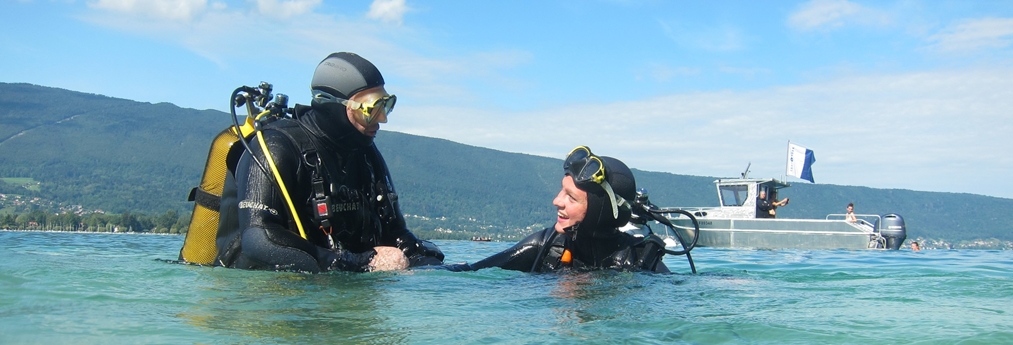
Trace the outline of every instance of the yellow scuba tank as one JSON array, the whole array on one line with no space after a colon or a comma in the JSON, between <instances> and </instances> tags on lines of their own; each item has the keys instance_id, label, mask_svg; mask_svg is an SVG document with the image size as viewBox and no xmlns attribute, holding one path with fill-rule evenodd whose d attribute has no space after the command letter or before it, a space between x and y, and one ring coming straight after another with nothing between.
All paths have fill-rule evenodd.
<instances>
[{"instance_id":1,"label":"yellow scuba tank","mask_svg":"<svg viewBox=\"0 0 1013 345\"><path fill-rule=\"evenodd\" d=\"M219 225L220 215L219 204L222 196L226 175L229 171L226 158L232 147L239 142L240 138L247 139L255 132L254 117L248 116L243 125L239 127L240 134L235 126L230 126L219 133L212 142L203 174L199 186L191 190L189 200L195 202L190 224L183 246L180 252L180 260L191 263L204 265L211 264L217 255L216 239Z\"/></svg>"},{"instance_id":2,"label":"yellow scuba tank","mask_svg":"<svg viewBox=\"0 0 1013 345\"><path fill-rule=\"evenodd\" d=\"M184 244L180 251L179 260L189 263L205 265L213 264L218 254L217 241L218 233L221 229L221 216L222 206L231 207L236 205L221 205L227 176L230 172L230 164L236 164L239 157L229 157L234 145L240 143L248 152L249 148L248 143L256 133L259 144L266 156L270 170L254 157L254 162L267 174L273 176L274 182L281 192L294 219L299 219L295 206L291 199L271 156L270 152L258 128L259 121L271 121L273 117L283 116L289 110L287 106L287 96L280 94L271 102L272 85L263 81L257 88L242 86L233 92L231 102L231 113L234 124L220 132L212 142L200 184L191 190L188 201L196 201ZM239 123L235 108L246 105L248 115L243 123ZM301 224L297 220L298 231L302 238L306 239L306 234Z\"/></svg>"}]
</instances>

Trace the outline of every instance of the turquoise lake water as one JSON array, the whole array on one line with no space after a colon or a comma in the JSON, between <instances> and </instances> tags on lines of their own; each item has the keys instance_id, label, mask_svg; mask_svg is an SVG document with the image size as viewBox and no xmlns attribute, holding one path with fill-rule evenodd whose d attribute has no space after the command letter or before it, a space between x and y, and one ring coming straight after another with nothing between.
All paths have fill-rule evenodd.
<instances>
[{"instance_id":1,"label":"turquoise lake water","mask_svg":"<svg viewBox=\"0 0 1013 345\"><path fill-rule=\"evenodd\" d=\"M697 249L693 252L699 274L690 274L685 257L666 257L665 262L678 274L608 273L533 274L491 269L474 272L451 272L434 270L356 274L306 274L248 271L174 264L183 236L25 232L0 231L0 344L408 344L557 343L812 344L1013 344L1013 252L978 250L872 251L776 251ZM449 262L475 261L513 245L505 242L438 241Z\"/></svg>"}]
</instances>

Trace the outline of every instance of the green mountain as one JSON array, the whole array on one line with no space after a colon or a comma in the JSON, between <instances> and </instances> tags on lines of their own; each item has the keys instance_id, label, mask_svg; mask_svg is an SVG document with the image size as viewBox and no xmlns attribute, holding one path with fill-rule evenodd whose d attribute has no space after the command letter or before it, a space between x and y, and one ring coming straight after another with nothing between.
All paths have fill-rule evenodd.
<instances>
[{"instance_id":1,"label":"green mountain","mask_svg":"<svg viewBox=\"0 0 1013 345\"><path fill-rule=\"evenodd\" d=\"M84 210L160 214L172 209L186 215L193 206L184 200L190 189L199 182L212 137L232 123L229 114L218 111L185 109L166 103L145 103L28 84L0 83L0 179L0 193L53 202L15 205L10 198L0 199L0 212L22 212L39 207L56 209L78 204ZM511 239L552 224L556 212L550 201L557 194L561 177L561 159L502 152L438 139L382 130L376 141L390 166L410 226L424 237L451 238L473 233ZM855 202L858 213L900 213L907 223L909 236L955 241L992 238L1013 241L1013 220L1006 215L1013 207L1013 200L979 195L828 185L796 184L780 193L792 199L791 205L778 210L781 218L822 218L831 213L841 213L847 202ZM638 186L648 190L652 201L659 206L717 206L714 178L635 170ZM229 94L223 90L223 103Z\"/></svg>"}]
</instances>

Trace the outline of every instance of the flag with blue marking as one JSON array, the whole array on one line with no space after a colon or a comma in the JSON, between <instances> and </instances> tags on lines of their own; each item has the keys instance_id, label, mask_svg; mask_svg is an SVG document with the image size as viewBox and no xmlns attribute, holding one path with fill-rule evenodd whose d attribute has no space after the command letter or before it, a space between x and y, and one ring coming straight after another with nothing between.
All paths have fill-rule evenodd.
<instances>
[{"instance_id":1,"label":"flag with blue marking","mask_svg":"<svg viewBox=\"0 0 1013 345\"><path fill-rule=\"evenodd\" d=\"M789 142L788 149L788 155L786 171L787 175L792 176L815 183L812 173L812 166L816 161L813 151L799 145L793 144Z\"/></svg>"}]
</instances>

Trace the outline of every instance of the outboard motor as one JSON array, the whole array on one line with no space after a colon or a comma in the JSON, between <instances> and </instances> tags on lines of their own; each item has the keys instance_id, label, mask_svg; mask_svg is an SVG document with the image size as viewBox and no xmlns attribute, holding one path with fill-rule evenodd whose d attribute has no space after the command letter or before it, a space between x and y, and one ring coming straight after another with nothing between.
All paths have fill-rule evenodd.
<instances>
[{"instance_id":1,"label":"outboard motor","mask_svg":"<svg viewBox=\"0 0 1013 345\"><path fill-rule=\"evenodd\" d=\"M892 250L898 250L906 238L906 227L903 219L900 215L894 214L888 214L882 217L883 219L879 227L881 235L886 239L886 248Z\"/></svg>"}]
</instances>

